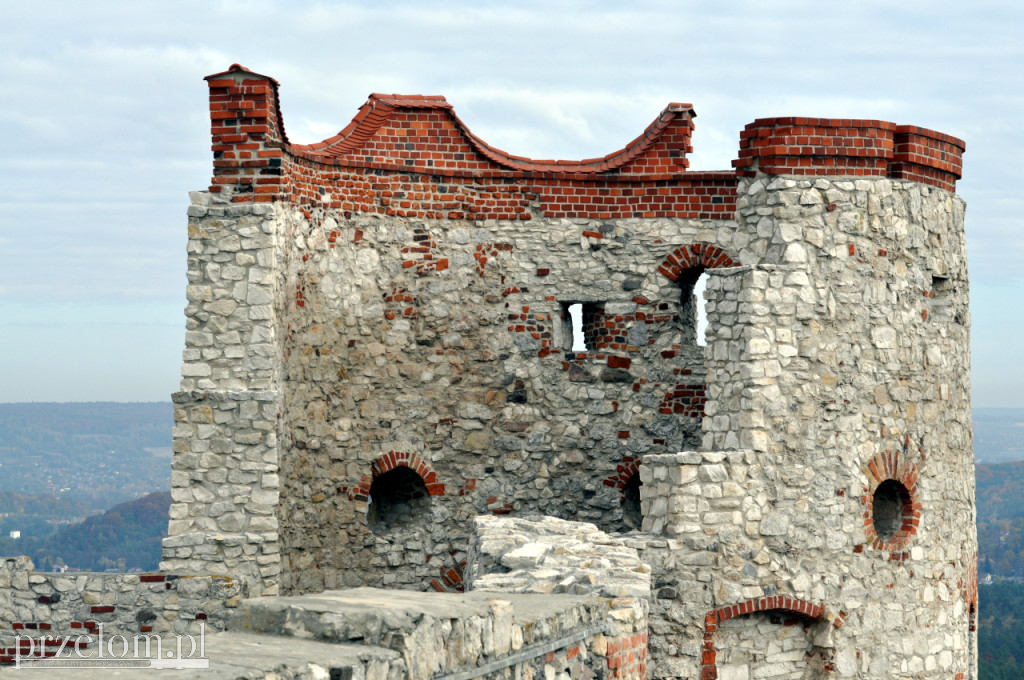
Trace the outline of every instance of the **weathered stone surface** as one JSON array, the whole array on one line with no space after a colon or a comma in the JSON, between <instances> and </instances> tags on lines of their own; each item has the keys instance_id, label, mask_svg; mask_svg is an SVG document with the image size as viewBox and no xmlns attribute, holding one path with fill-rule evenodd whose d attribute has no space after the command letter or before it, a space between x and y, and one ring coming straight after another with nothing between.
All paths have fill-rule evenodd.
<instances>
[{"instance_id":1,"label":"weathered stone surface","mask_svg":"<svg viewBox=\"0 0 1024 680\"><path fill-rule=\"evenodd\" d=\"M479 516L475 520L475 530L471 540L467 570L467 586L474 591L596 594L613 598L649 598L651 589L651 567L641 561L636 550L626 545L622 539L608 535L591 525L552 518L527 519Z\"/></svg>"}]
</instances>

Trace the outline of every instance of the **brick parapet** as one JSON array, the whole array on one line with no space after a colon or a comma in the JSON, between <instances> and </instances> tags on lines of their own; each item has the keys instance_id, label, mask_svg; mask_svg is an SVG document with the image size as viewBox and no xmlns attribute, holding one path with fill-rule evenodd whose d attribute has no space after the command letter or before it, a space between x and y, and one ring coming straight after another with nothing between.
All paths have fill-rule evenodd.
<instances>
[{"instance_id":1,"label":"brick parapet","mask_svg":"<svg viewBox=\"0 0 1024 680\"><path fill-rule=\"evenodd\" d=\"M916 126L901 125L879 120L833 119L790 117L759 119L747 125L741 134L738 158L732 162L739 175L753 177L758 171L767 174L824 176L834 175L907 179L938 187L952 192L962 173L962 159L965 143L955 137Z\"/></svg>"},{"instance_id":2,"label":"brick parapet","mask_svg":"<svg viewBox=\"0 0 1024 680\"><path fill-rule=\"evenodd\" d=\"M529 219L533 216L613 218L630 217L672 217L728 219L734 209L736 178L755 174L886 176L922 182L953 191L961 172L962 140L923 128L870 120L801 118L770 118L754 121L740 134L740 148L734 172L689 172L686 155L690 153L695 114L690 104L669 104L642 134L621 149L602 157L575 161L528 159L494 148L472 133L442 96L371 94L350 124L338 134L319 143L303 145L289 143L281 119L277 81L235 64L227 71L208 77L214 164L211 192L227 191L234 202L290 201L305 205L439 219Z\"/></svg>"}]
</instances>

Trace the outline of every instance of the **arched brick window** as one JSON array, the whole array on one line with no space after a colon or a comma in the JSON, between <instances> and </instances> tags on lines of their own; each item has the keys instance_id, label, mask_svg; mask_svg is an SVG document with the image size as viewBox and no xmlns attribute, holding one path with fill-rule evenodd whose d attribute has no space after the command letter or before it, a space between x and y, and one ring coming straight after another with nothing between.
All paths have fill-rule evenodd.
<instances>
[{"instance_id":1,"label":"arched brick window","mask_svg":"<svg viewBox=\"0 0 1024 680\"><path fill-rule=\"evenodd\" d=\"M641 461L637 456L624 456L621 462L617 466L615 474L611 475L604 480L604 485L618 489L621 494L620 501L622 505L622 523L618 529L624 532L641 528L642 522L642 515L640 499L640 488L641 484L639 472Z\"/></svg>"},{"instance_id":2,"label":"arched brick window","mask_svg":"<svg viewBox=\"0 0 1024 680\"><path fill-rule=\"evenodd\" d=\"M862 498L864 505L865 530L869 542L874 548L891 551L900 551L908 545L920 522L921 506L917 497L917 486L918 472L916 466L899 451L884 451L873 457L864 468L869 483Z\"/></svg>"},{"instance_id":3,"label":"arched brick window","mask_svg":"<svg viewBox=\"0 0 1024 680\"><path fill-rule=\"evenodd\" d=\"M367 523L371 529L384 531L421 525L426 519L430 496L444 495L444 485L437 482L437 476L419 456L406 452L391 451L376 460L371 466L372 476L363 476L359 485L349 497L355 500L367 503L366 511Z\"/></svg>"},{"instance_id":4,"label":"arched brick window","mask_svg":"<svg viewBox=\"0 0 1024 680\"><path fill-rule=\"evenodd\" d=\"M824 605L786 596L773 596L753 599L712 610L706 614L703 642L701 678L718 678L723 659L719 657L721 651L716 643L716 636L722 624L730 620L757 614L762 614L769 617L769 621L787 627L792 623L814 624L826 618ZM831 625L839 629L844 623L842 614L832 620ZM740 671L748 674L742 677L749 677L748 668ZM812 651L808 641L808 652Z\"/></svg>"},{"instance_id":5,"label":"arched brick window","mask_svg":"<svg viewBox=\"0 0 1024 680\"><path fill-rule=\"evenodd\" d=\"M693 343L697 343L697 301L694 291L701 277L707 269L737 266L741 264L720 248L711 244L699 242L677 248L663 260L657 269L661 274L680 286L680 320Z\"/></svg>"}]
</instances>

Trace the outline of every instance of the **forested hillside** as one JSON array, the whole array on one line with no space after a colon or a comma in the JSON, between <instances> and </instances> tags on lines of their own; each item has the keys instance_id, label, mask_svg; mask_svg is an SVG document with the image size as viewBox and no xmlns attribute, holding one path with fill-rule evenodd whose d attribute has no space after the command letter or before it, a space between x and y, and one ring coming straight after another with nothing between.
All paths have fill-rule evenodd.
<instances>
[{"instance_id":1,"label":"forested hillside","mask_svg":"<svg viewBox=\"0 0 1024 680\"><path fill-rule=\"evenodd\" d=\"M158 568L161 539L166 533L171 496L169 492L158 492L116 506L104 513L87 518L83 522L66 526L51 536L14 540L7 537L0 538L0 555L23 554L29 555L38 571L51 571L59 565L70 565L85 571L103 571L109 569L124 571L135 568L150 572Z\"/></svg>"},{"instance_id":2,"label":"forested hillside","mask_svg":"<svg viewBox=\"0 0 1024 680\"><path fill-rule=\"evenodd\" d=\"M1024 676L1024 585L1016 583L990 584L979 589L979 680L1021 680Z\"/></svg>"},{"instance_id":3,"label":"forested hillside","mask_svg":"<svg viewBox=\"0 0 1024 680\"><path fill-rule=\"evenodd\" d=\"M999 577L1024 578L1024 460L996 465L976 465L976 493L979 545L979 573Z\"/></svg>"}]
</instances>

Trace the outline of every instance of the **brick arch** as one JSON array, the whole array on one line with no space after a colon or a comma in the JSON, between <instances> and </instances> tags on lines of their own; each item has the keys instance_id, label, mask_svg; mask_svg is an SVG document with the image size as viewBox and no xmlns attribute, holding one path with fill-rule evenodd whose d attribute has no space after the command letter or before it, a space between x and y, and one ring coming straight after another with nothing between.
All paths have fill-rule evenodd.
<instances>
[{"instance_id":1,"label":"brick arch","mask_svg":"<svg viewBox=\"0 0 1024 680\"><path fill-rule=\"evenodd\" d=\"M664 259L658 267L658 271L671 281L676 282L684 270L700 267L706 269L739 266L741 263L717 246L704 242L699 242L678 247Z\"/></svg>"},{"instance_id":2,"label":"brick arch","mask_svg":"<svg viewBox=\"0 0 1024 680\"><path fill-rule=\"evenodd\" d=\"M623 493L627 483L637 473L642 462L639 457L629 456L624 456L616 468L616 472L608 477L603 482L605 486L614 487Z\"/></svg>"},{"instance_id":3,"label":"brick arch","mask_svg":"<svg viewBox=\"0 0 1024 680\"><path fill-rule=\"evenodd\" d=\"M714 616L716 623L721 623L737 616L766 611L773 611L788 614L814 622L821 620L825 615L825 609L823 604L817 604L804 600L787 596L773 596L769 597L755 598L733 605L729 605L709 612L708 616Z\"/></svg>"},{"instance_id":4,"label":"brick arch","mask_svg":"<svg viewBox=\"0 0 1024 680\"><path fill-rule=\"evenodd\" d=\"M751 599L740 603L711 610L706 614L701 661L701 679L713 679L718 677L717 658L717 651L714 644L714 636L720 624L735 617L760 612L775 612L788 615L814 624L826 618L825 605L787 596L773 596ZM841 613L832 619L832 626L839 628L844 624L844 615Z\"/></svg>"},{"instance_id":5,"label":"brick arch","mask_svg":"<svg viewBox=\"0 0 1024 680\"><path fill-rule=\"evenodd\" d=\"M868 541L876 549L892 551L902 550L916 533L920 520L922 506L919 500L917 482L919 474L917 466L903 453L899 451L886 450L876 454L863 466L862 470L869 483L864 488L864 494L861 499L864 506L864 526ZM878 536L873 520L874 496L879 486L890 480L900 483L907 492L907 497L903 502L901 528L887 541Z\"/></svg>"},{"instance_id":6,"label":"brick arch","mask_svg":"<svg viewBox=\"0 0 1024 680\"><path fill-rule=\"evenodd\" d=\"M444 484L437 482L437 475L423 459L414 453L390 451L375 460L371 465L371 475L362 475L359 484L349 494L349 499L364 502L368 500L373 480L385 473L399 467L407 467L421 477L430 496L440 496L445 494Z\"/></svg>"}]
</instances>

